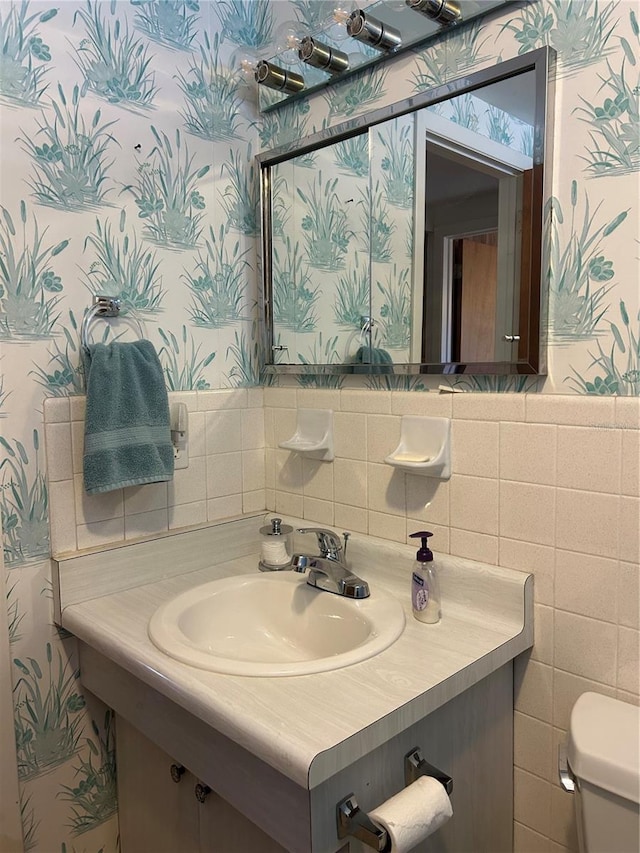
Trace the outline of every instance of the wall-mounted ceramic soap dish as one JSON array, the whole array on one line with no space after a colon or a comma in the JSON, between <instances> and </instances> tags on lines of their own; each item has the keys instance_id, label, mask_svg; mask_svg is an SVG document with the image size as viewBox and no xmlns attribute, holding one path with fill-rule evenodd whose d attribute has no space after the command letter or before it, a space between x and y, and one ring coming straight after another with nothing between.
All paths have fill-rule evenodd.
<instances>
[{"instance_id":1,"label":"wall-mounted ceramic soap dish","mask_svg":"<svg viewBox=\"0 0 640 853\"><path fill-rule=\"evenodd\" d=\"M308 457L325 461L332 461L334 457L333 434L333 411L322 409L297 409L296 431L290 439L280 442L278 446L283 449L302 454Z\"/></svg>"},{"instance_id":2,"label":"wall-mounted ceramic soap dish","mask_svg":"<svg viewBox=\"0 0 640 853\"><path fill-rule=\"evenodd\" d=\"M442 479L449 479L451 475L450 419L441 417L403 416L401 423L401 438L398 447L384 459L385 463L414 474Z\"/></svg>"}]
</instances>

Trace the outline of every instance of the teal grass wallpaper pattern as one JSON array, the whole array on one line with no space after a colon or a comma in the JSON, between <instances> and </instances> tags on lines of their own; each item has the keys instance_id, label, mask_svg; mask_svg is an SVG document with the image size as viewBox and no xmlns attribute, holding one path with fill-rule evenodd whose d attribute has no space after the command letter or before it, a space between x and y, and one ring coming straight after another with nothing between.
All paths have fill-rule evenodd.
<instances>
[{"instance_id":1,"label":"teal grass wallpaper pattern","mask_svg":"<svg viewBox=\"0 0 640 853\"><path fill-rule=\"evenodd\" d=\"M548 285L548 376L544 379L521 377L459 377L451 382L463 390L560 392L564 393L638 395L639 340L640 336L638 269L638 207L640 139L640 34L636 6L627 0L605 3L589 0L519 3L462 29L451 29L432 45L410 57L399 57L302 101L290 103L282 109L303 116L305 131L333 124L469 72L548 44L559 54L555 106L555 135L552 158L553 183L546 205L545 269ZM527 154L532 148L531 129L517 126L498 111L481 112L471 96L447 108L445 117ZM366 388L434 388L433 380L377 375L363 381ZM274 114L266 114L261 141L265 148L291 140L291 122L278 133ZM367 164L355 141L344 151L343 163L355 174L363 174ZM339 387L352 379L303 376L299 380L303 385ZM391 202L391 183L385 180L377 203ZM305 283L310 267L301 266L300 293L311 292ZM354 294L359 284L353 277L350 287ZM339 304L345 304L344 290L339 291ZM296 7L297 18L303 20L302 10ZM323 348L331 354L330 339ZM446 110L439 104L435 111L442 114Z\"/></svg>"},{"instance_id":2,"label":"teal grass wallpaper pattern","mask_svg":"<svg viewBox=\"0 0 640 853\"><path fill-rule=\"evenodd\" d=\"M290 360L312 364L322 344L322 360L331 363L353 363L365 342L361 335L362 319L371 313L378 318L374 346L393 350L397 361L407 361L409 356L410 254L406 238L411 232L413 217L412 164L413 158L412 118L398 118L368 139L367 134L322 149L311 158L305 155L275 166L273 208L282 212L274 240L273 273L274 335L276 345L286 348ZM392 259L404 259L404 267L392 263ZM411 176L401 166L408 162ZM314 333L322 331L323 343ZM369 275L373 285L370 299Z\"/></svg>"},{"instance_id":3,"label":"teal grass wallpaper pattern","mask_svg":"<svg viewBox=\"0 0 640 853\"><path fill-rule=\"evenodd\" d=\"M635 3L624 0L543 0L513 5L469 27L451 31L432 45L261 117L235 74L238 49L248 45L260 56L274 55L279 24L292 19L312 23L325 15L330 2L307 0L81 0L4 0L0 5L0 369L0 489L17 743L25 849L45 853L113 853L117 848L113 730L109 712L80 690L74 640L53 627L47 520L48 500L41 443L43 398L83 392L77 328L94 292L120 296L126 311L134 312L158 349L170 390L220 388L258 383L258 190L254 153L548 43L559 52L552 193L548 200L549 372L547 379L462 377L455 381L466 390L535 391L605 395L640 394L638 227L640 36ZM318 317L320 293L305 246L287 246L290 210L274 210L284 276L296 282L299 292L281 308L289 325ZM375 195L378 247L383 256L391 211L401 209L406 178L396 160L402 138L387 141ZM352 324L366 287L363 259L353 258L336 272L331 322ZM322 188L339 173L362 174L363 152L356 142L343 146L340 165L322 174ZM429 390L431 379L378 374L360 382L365 387ZM378 298L392 320L395 307L385 301L384 287L398 284L404 269L382 260ZM305 355L309 363L332 358L334 334ZM300 385L340 387L342 377L299 376ZM357 211L367 200L356 194L350 228L364 230ZM319 181L320 166L310 156L307 168L312 181ZM106 323L93 340L112 335ZM398 226L392 238L407 240Z\"/></svg>"},{"instance_id":4,"label":"teal grass wallpaper pattern","mask_svg":"<svg viewBox=\"0 0 640 853\"><path fill-rule=\"evenodd\" d=\"M245 100L230 72L230 56L242 42L270 44L277 16L267 3L214 3L191 0L72 0L63 3L7 0L0 4L0 137L2 149L0 209L0 491L18 767L25 849L45 853L115 853L117 847L114 734L111 713L81 691L74 640L53 626L48 524L48 495L44 473L42 406L44 397L83 393L78 327L93 293L119 296L125 311L134 313L157 348L171 391L252 385L258 381L256 238L259 226L253 153L258 143L255 106ZM93 341L132 333L94 324Z\"/></svg>"}]
</instances>

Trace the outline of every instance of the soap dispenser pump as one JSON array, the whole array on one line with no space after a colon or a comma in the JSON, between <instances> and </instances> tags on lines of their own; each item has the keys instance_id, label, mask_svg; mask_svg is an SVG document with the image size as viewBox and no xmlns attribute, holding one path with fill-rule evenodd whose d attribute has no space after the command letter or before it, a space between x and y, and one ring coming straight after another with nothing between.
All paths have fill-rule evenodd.
<instances>
[{"instance_id":1,"label":"soap dispenser pump","mask_svg":"<svg viewBox=\"0 0 640 853\"><path fill-rule=\"evenodd\" d=\"M411 593L413 614L416 619L423 622L433 624L439 622L441 617L439 584L433 559L433 554L428 546L427 541L433 534L427 531L420 531L410 535L411 538L421 538L421 546L416 555L416 562L412 576Z\"/></svg>"}]
</instances>

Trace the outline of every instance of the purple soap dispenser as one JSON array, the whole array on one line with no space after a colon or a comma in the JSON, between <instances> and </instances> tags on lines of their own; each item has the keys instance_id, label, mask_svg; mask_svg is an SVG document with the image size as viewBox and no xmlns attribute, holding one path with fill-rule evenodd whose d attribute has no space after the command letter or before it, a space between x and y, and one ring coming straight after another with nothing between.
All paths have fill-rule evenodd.
<instances>
[{"instance_id":1,"label":"purple soap dispenser","mask_svg":"<svg viewBox=\"0 0 640 853\"><path fill-rule=\"evenodd\" d=\"M416 555L416 561L412 575L411 592L413 614L416 619L425 623L434 624L440 621L441 614L439 585L433 555L427 544L427 539L433 535L430 531L422 531L411 534L410 538L421 538L421 546Z\"/></svg>"}]
</instances>

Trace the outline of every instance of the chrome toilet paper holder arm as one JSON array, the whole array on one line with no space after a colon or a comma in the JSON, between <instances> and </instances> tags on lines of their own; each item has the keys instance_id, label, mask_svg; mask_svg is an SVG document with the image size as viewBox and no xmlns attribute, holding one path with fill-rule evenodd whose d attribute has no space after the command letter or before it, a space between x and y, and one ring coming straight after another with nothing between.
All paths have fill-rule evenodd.
<instances>
[{"instance_id":1,"label":"chrome toilet paper holder arm","mask_svg":"<svg viewBox=\"0 0 640 853\"><path fill-rule=\"evenodd\" d=\"M387 831L375 823L359 806L353 792L337 804L336 810L337 834L339 839L343 839L349 836L355 837L366 845L381 853L388 853L391 849L391 843Z\"/></svg>"},{"instance_id":2,"label":"chrome toilet paper holder arm","mask_svg":"<svg viewBox=\"0 0 640 853\"><path fill-rule=\"evenodd\" d=\"M391 843L387 831L374 822L365 811L359 807L355 795L351 793L337 804L336 809L337 833L339 839L343 839L349 836L353 836L380 853L388 853L391 849ZM451 777L426 761L422 755L420 747L414 747L404 756L404 772L405 788L422 776L433 777L443 785L448 796L452 794L453 788L453 781Z\"/></svg>"},{"instance_id":3,"label":"chrome toilet paper holder arm","mask_svg":"<svg viewBox=\"0 0 640 853\"><path fill-rule=\"evenodd\" d=\"M411 784L421 776L429 776L434 778L442 784L445 789L446 793L450 796L453 790L453 782L452 778L442 771L427 762L422 755L420 747L415 747L405 755L404 760L405 787Z\"/></svg>"}]
</instances>

